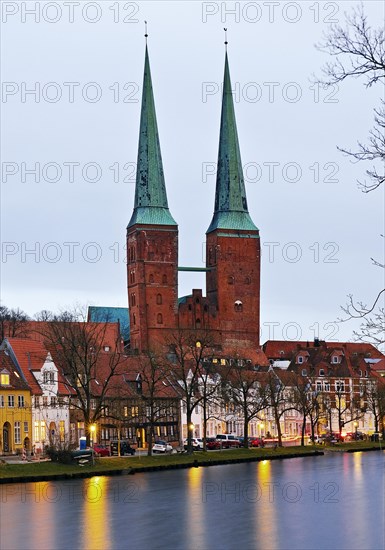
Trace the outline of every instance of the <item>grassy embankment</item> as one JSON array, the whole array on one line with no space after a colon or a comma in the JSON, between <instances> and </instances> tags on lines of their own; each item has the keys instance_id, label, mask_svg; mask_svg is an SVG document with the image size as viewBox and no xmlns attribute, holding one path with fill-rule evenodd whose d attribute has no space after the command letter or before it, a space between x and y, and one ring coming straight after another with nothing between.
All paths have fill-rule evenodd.
<instances>
[{"instance_id":1,"label":"grassy embankment","mask_svg":"<svg viewBox=\"0 0 385 550\"><path fill-rule=\"evenodd\" d=\"M211 452L194 452L193 455L182 454L126 457L122 458L116 457L109 457L97 459L94 465L88 464L81 466L48 462L17 464L0 464L0 479L4 484L7 480L25 482L29 479L34 480L40 477L44 480L57 477L61 478L80 477L88 477L92 475L112 475L121 473L126 474L143 471L150 469L179 468L220 463L276 459L301 454L311 455L316 451L348 452L366 450L384 449L383 443L363 441L356 441L332 446L316 445L309 445L305 447L297 446L272 449L274 448L239 449Z\"/></svg>"}]
</instances>

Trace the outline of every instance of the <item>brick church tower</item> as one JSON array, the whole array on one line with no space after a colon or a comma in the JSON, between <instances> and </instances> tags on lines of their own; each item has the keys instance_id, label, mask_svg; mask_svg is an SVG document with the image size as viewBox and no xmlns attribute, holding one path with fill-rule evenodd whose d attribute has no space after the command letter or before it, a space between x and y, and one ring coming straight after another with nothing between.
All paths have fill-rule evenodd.
<instances>
[{"instance_id":1,"label":"brick church tower","mask_svg":"<svg viewBox=\"0 0 385 550\"><path fill-rule=\"evenodd\" d=\"M206 278L207 296L203 296L202 290L194 289L191 295L178 299L178 227L168 208L147 47L146 47L134 210L127 228L127 263L130 335L130 347L138 353L145 352L165 343L168 334L174 329L199 330L209 331L216 348L222 354L238 352L256 360L259 352L260 268L260 246L259 231L249 216L235 117L227 55L226 51L214 216L207 231L206 260ZM202 268L179 268L198 271Z\"/></svg>"},{"instance_id":2,"label":"brick church tower","mask_svg":"<svg viewBox=\"0 0 385 550\"><path fill-rule=\"evenodd\" d=\"M134 210L127 228L127 267L131 349L141 352L151 349L155 341L162 341L166 330L177 327L177 297L178 237L178 227L169 210L168 206L155 108L147 46L146 45L139 140Z\"/></svg>"},{"instance_id":3,"label":"brick church tower","mask_svg":"<svg viewBox=\"0 0 385 550\"><path fill-rule=\"evenodd\" d=\"M208 270L206 277L207 298L210 304L210 310L214 307L216 311L216 319L210 326L218 330L223 349L259 349L260 321L260 244L259 231L249 215L237 131L227 53L226 51L218 160L214 214L207 232L206 249L206 266Z\"/></svg>"}]
</instances>

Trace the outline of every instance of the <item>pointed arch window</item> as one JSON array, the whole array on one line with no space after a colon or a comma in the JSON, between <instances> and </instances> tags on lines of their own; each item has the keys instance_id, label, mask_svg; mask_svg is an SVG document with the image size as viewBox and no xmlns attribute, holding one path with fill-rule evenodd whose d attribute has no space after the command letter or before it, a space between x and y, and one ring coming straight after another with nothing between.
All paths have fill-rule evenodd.
<instances>
[{"instance_id":1,"label":"pointed arch window","mask_svg":"<svg viewBox=\"0 0 385 550\"><path fill-rule=\"evenodd\" d=\"M242 301L238 300L236 300L234 304L234 308L236 312L242 312L243 310L243 305Z\"/></svg>"},{"instance_id":2,"label":"pointed arch window","mask_svg":"<svg viewBox=\"0 0 385 550\"><path fill-rule=\"evenodd\" d=\"M162 303L162 296L159 292L156 297L156 303L157 305L161 305Z\"/></svg>"}]
</instances>

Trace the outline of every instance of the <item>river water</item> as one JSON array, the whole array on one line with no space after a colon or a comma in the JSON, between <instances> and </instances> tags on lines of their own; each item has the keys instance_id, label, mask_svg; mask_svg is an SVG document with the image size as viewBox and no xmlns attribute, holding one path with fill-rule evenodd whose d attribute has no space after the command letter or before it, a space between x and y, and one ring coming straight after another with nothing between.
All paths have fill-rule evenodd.
<instances>
[{"instance_id":1,"label":"river water","mask_svg":"<svg viewBox=\"0 0 385 550\"><path fill-rule=\"evenodd\" d=\"M385 548L384 472L385 452L365 453L330 453L325 456L253 463L138 474L122 477L99 477L83 480L0 485L1 500L0 517L0 550L107 549L200 549L205 550L272 549L294 550L311 549L381 550Z\"/></svg>"}]
</instances>

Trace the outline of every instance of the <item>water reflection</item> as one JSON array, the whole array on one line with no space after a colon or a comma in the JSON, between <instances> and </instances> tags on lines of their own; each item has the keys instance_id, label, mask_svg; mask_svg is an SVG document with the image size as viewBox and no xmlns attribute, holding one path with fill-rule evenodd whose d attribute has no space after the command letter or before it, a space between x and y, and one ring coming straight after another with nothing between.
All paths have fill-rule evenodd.
<instances>
[{"instance_id":1,"label":"water reflection","mask_svg":"<svg viewBox=\"0 0 385 550\"><path fill-rule=\"evenodd\" d=\"M188 505L186 511L188 516L186 519L186 540L188 547L194 550L201 547L204 540L205 523L203 510L204 510L202 499L202 487L203 467L194 468L189 469L186 473L188 482L187 488L188 490Z\"/></svg>"},{"instance_id":2,"label":"water reflection","mask_svg":"<svg viewBox=\"0 0 385 550\"><path fill-rule=\"evenodd\" d=\"M189 469L109 478L105 477L49 483L1 485L0 548L34 550L80 548L93 550L131 548L137 550L160 549L193 550L257 550L359 549L376 550L384 547L384 452L348 454L334 453L323 457Z\"/></svg>"},{"instance_id":3,"label":"water reflection","mask_svg":"<svg viewBox=\"0 0 385 550\"><path fill-rule=\"evenodd\" d=\"M110 477L94 477L85 482L83 488L83 496L84 500L82 524L83 529L82 534L83 538L82 543L82 548L89 548L95 550L103 549L108 550L111 548L109 512L110 514L108 493Z\"/></svg>"}]
</instances>

